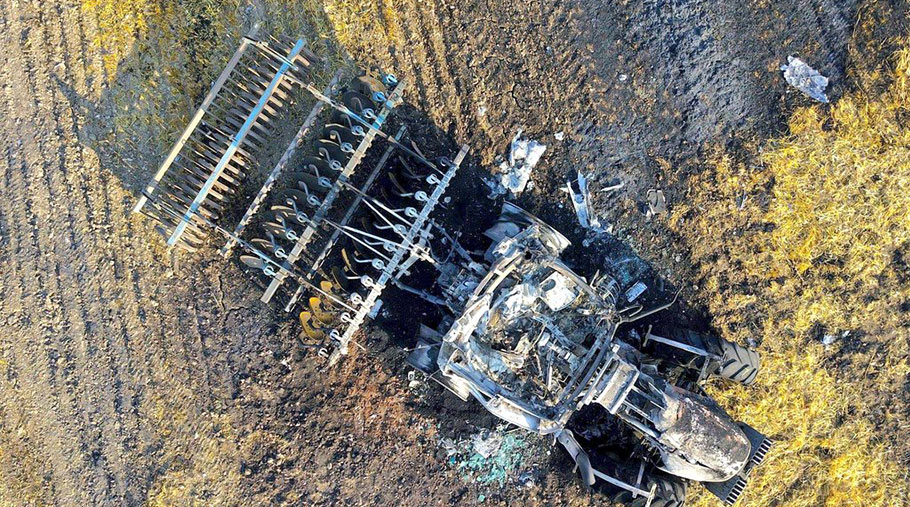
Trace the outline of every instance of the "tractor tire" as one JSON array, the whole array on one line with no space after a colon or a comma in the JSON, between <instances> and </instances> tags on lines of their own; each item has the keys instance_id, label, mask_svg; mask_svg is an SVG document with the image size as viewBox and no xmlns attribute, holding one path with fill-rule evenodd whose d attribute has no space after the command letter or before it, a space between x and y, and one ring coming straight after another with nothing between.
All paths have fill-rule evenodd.
<instances>
[{"instance_id":1,"label":"tractor tire","mask_svg":"<svg viewBox=\"0 0 910 507\"><path fill-rule=\"evenodd\" d=\"M757 376L760 368L760 357L758 352L721 338L717 338L722 351L722 360L715 374L723 378L746 385L752 384Z\"/></svg>"},{"instance_id":2,"label":"tractor tire","mask_svg":"<svg viewBox=\"0 0 910 507\"><path fill-rule=\"evenodd\" d=\"M683 480L663 475L652 475L647 484L646 490L656 484L655 495L650 505L652 507L683 507L685 504L685 499L687 486L687 482ZM624 491L614 497L613 501L629 507L645 507L648 499L641 497L632 498L632 494L628 491Z\"/></svg>"}]
</instances>

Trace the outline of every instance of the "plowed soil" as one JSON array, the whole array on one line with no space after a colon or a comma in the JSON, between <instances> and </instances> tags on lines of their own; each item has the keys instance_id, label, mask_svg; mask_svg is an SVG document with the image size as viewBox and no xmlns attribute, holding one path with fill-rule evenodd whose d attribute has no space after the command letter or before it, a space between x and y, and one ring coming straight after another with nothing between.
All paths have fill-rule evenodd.
<instances>
[{"instance_id":1,"label":"plowed soil","mask_svg":"<svg viewBox=\"0 0 910 507\"><path fill-rule=\"evenodd\" d=\"M160 157L161 118L139 114L145 98L119 105L109 99L131 76L108 74L104 54L94 44L102 20L86 15L82 3L65 0L1 0L0 5L0 130L0 503L80 505L162 503L262 504L269 503L430 504L492 502L551 504L603 503L604 498L581 490L561 449L535 439L536 486L524 488L468 484L439 457L439 435L458 435L494 422L474 405L461 402L435 388L428 393L408 388L407 371L381 331L371 327L363 340L372 353L355 352L336 368L325 370L295 354L296 324L281 312L258 303L259 292L233 264L223 262L214 250L191 254L166 250L148 222L128 213ZM829 96L836 97L850 84L846 71L850 44L874 44L852 37L861 4L853 0L758 2L580 2L573 0L405 1L376 17L395 37L382 41L364 40L357 62L394 70L414 83L407 98L455 141L472 145L469 175L487 170L518 129L550 146L533 177L534 186L517 201L578 239L581 235L566 199L558 190L577 169L591 175L598 186L623 181L622 192L597 198L599 214L670 282L683 287L692 270L642 212L647 188L663 188L671 204L705 143L728 143L744 132L765 136L782 130L785 112L805 99L786 87L777 68L789 54L799 54L832 80ZM224 62L198 68L189 86L204 89ZM198 89L188 97L175 96L168 106L186 115L199 98ZM237 37L216 42L231 52ZM682 293L698 305L697 290Z\"/></svg>"}]
</instances>

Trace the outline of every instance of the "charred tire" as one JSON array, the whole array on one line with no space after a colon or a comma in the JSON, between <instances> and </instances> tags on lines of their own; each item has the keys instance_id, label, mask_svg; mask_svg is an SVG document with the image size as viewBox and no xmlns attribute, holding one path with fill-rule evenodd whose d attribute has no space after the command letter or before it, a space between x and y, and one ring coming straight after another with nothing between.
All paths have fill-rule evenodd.
<instances>
[{"instance_id":1,"label":"charred tire","mask_svg":"<svg viewBox=\"0 0 910 507\"><path fill-rule=\"evenodd\" d=\"M651 507L681 507L685 505L685 499L687 486L687 482L682 480L661 475L654 475L649 479L646 490L656 485L655 495L651 503ZM632 498L632 494L626 490L614 497L614 501L622 504L628 507L643 507L647 505L647 499L642 497Z\"/></svg>"},{"instance_id":2,"label":"charred tire","mask_svg":"<svg viewBox=\"0 0 910 507\"><path fill-rule=\"evenodd\" d=\"M683 481L658 476L653 478L657 486L654 499L651 503L651 507L682 507L685 503L686 489L687 483Z\"/></svg>"},{"instance_id":3,"label":"charred tire","mask_svg":"<svg viewBox=\"0 0 910 507\"><path fill-rule=\"evenodd\" d=\"M721 349L723 358L715 374L721 377L746 385L753 383L760 369L760 357L758 352L721 338L717 338Z\"/></svg>"}]
</instances>

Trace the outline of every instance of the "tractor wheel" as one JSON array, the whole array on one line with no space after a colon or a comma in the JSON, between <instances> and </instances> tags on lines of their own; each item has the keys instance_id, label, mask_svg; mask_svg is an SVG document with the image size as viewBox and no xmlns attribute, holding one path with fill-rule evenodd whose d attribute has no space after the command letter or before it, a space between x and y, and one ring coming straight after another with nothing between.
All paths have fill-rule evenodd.
<instances>
[{"instance_id":1,"label":"tractor wheel","mask_svg":"<svg viewBox=\"0 0 910 507\"><path fill-rule=\"evenodd\" d=\"M723 358L715 374L721 377L746 385L753 383L760 369L760 356L757 352L722 338L717 338L722 351Z\"/></svg>"}]
</instances>

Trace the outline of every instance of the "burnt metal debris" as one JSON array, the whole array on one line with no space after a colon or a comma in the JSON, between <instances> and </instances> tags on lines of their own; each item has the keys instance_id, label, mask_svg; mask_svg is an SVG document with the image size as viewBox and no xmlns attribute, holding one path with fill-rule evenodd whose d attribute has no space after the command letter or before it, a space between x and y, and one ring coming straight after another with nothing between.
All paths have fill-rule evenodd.
<instances>
[{"instance_id":1,"label":"burnt metal debris","mask_svg":"<svg viewBox=\"0 0 910 507\"><path fill-rule=\"evenodd\" d=\"M714 335L656 325L640 326L676 300L645 310L641 297L651 283L600 272L589 280L575 273L559 257L571 242L547 224L508 201L485 233L486 250L469 250L431 216L468 152L467 145L448 155L426 155L403 121L393 130L392 113L402 102L405 83L386 73L360 74L342 86L340 71L320 90L312 82L323 60L307 50L304 39L258 38L255 28L244 40L147 187L134 210L152 218L169 245L196 251L214 236L225 240L220 253L234 258L262 284L262 302L276 300L299 319L301 340L332 364L343 358L362 323L378 313L384 288L391 285L438 308L439 321L420 325L418 342L407 361L464 400L473 398L500 419L529 431L552 436L573 457L585 485L604 485L618 492L616 498L634 504L682 505L686 481L698 481L730 505L741 495L749 472L763 460L772 442L746 424L732 420L699 386L713 375L748 384L759 372L758 354ZM275 143L278 127L290 121L292 105L314 104L275 165L267 166L266 148ZM582 225L597 227L581 174L578 189L569 188ZM408 283L422 264L432 268L434 283Z\"/></svg>"}]
</instances>

